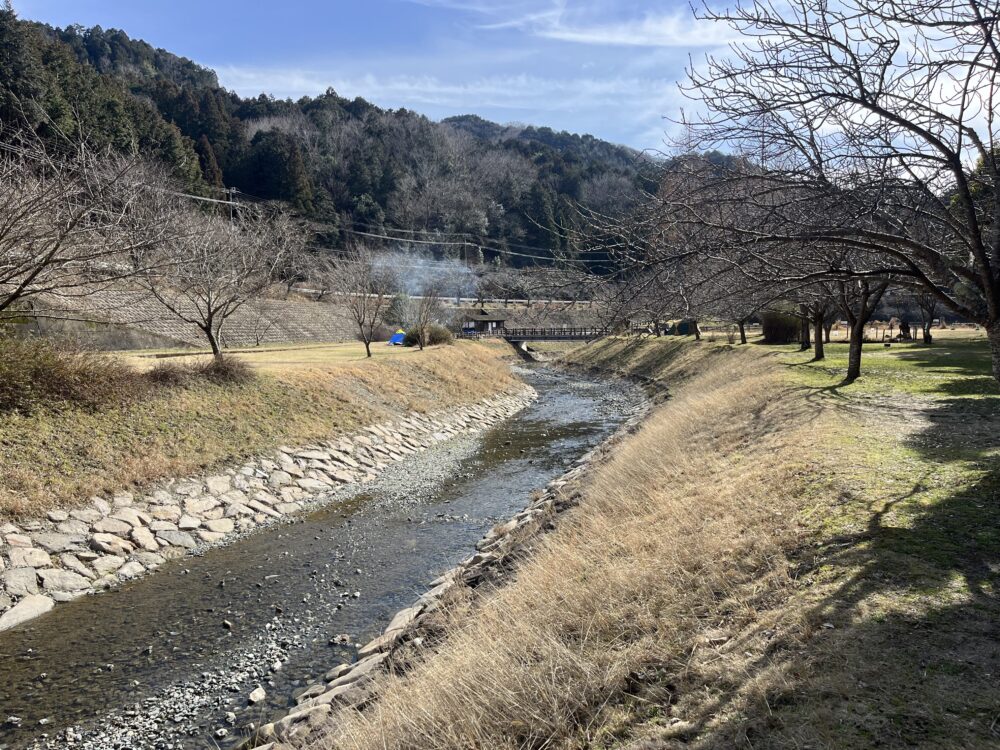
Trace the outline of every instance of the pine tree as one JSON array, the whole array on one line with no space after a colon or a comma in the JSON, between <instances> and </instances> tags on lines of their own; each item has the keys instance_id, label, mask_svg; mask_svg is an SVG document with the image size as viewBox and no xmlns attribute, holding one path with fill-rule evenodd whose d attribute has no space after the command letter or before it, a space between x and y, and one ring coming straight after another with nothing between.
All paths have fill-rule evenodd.
<instances>
[{"instance_id":1,"label":"pine tree","mask_svg":"<svg viewBox=\"0 0 1000 750\"><path fill-rule=\"evenodd\" d=\"M197 144L196 149L198 153L203 177L206 183L211 186L218 187L224 187L223 173L217 162L213 148L206 135L202 134Z\"/></svg>"}]
</instances>

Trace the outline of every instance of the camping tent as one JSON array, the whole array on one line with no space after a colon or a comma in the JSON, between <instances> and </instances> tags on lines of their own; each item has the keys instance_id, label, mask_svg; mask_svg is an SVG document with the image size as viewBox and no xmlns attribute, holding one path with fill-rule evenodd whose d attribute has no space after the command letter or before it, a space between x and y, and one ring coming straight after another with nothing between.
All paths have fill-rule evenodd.
<instances>
[{"instance_id":1,"label":"camping tent","mask_svg":"<svg viewBox=\"0 0 1000 750\"><path fill-rule=\"evenodd\" d=\"M389 340L388 345L393 346L402 346L404 342L405 334L405 330L399 329L392 336Z\"/></svg>"}]
</instances>

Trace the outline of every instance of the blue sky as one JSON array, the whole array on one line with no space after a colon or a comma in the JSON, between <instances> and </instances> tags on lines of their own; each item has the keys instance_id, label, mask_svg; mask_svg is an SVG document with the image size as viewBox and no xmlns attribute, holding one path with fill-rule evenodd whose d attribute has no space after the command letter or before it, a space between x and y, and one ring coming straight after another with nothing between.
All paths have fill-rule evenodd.
<instances>
[{"instance_id":1,"label":"blue sky","mask_svg":"<svg viewBox=\"0 0 1000 750\"><path fill-rule=\"evenodd\" d=\"M128 33L217 70L222 84L245 96L266 92L282 98L315 95L331 86L342 96L361 96L383 107L407 107L436 119L470 112L500 122L522 122L587 133L639 148L663 148L664 131L687 103L676 89L690 55L696 62L726 43L726 29L694 20L686 3L621 0L271 0L13 0L19 16L62 26L73 24L121 28Z\"/></svg>"}]
</instances>

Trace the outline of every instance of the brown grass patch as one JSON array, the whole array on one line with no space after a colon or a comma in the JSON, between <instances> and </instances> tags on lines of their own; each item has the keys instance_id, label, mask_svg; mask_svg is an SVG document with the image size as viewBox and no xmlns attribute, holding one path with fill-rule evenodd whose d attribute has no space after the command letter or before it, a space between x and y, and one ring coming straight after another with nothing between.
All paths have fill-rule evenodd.
<instances>
[{"instance_id":1,"label":"brown grass patch","mask_svg":"<svg viewBox=\"0 0 1000 750\"><path fill-rule=\"evenodd\" d=\"M782 387L780 374L760 358L749 356L738 359L744 374L736 384L728 368L708 366L678 387L669 403L593 474L580 505L517 574L517 581L476 603L474 619L464 610L455 612L444 648L407 676L387 679L382 697L370 712L340 717L321 747L356 750L380 748L519 748L603 746L621 716L655 707L666 712L684 688L682 681L702 651L717 660L721 649L741 649L742 635L791 584L785 549L798 531L792 520L797 505L790 495L775 495L774 486L795 487L803 467L794 448L801 435L773 430L777 423L805 423L805 409L772 398ZM778 625L777 643L794 643L809 625L795 619ZM707 347L674 358L680 370L717 354ZM669 375L670 365L665 362L655 372Z\"/></svg>"},{"instance_id":2,"label":"brown grass patch","mask_svg":"<svg viewBox=\"0 0 1000 750\"><path fill-rule=\"evenodd\" d=\"M870 359L868 380L841 388L840 374L805 365L810 355L782 349L607 340L570 352L572 361L667 381L673 396L586 481L580 506L567 514L506 587L458 605L448 613L440 646L404 675L385 677L379 700L363 713L338 713L316 747L340 750L482 748L601 748L627 750L942 748L1000 748L1000 626L1000 395L980 382L989 365L988 350L976 344L957 359L944 352L902 347Z\"/></svg>"},{"instance_id":3,"label":"brown grass patch","mask_svg":"<svg viewBox=\"0 0 1000 750\"><path fill-rule=\"evenodd\" d=\"M357 429L364 425L389 419L409 410L432 411L482 399L514 384L506 363L509 348L466 343L372 360L336 359L327 364L319 351L311 350L307 363L261 368L257 377L224 382L212 377L180 378L173 387L155 388L137 398L86 409L49 405L29 413L11 412L0 414L0 518L38 515L56 506L77 504L94 493L116 491L167 476L184 476L269 450L281 444L301 444ZM198 367L209 360L191 357Z\"/></svg>"}]
</instances>

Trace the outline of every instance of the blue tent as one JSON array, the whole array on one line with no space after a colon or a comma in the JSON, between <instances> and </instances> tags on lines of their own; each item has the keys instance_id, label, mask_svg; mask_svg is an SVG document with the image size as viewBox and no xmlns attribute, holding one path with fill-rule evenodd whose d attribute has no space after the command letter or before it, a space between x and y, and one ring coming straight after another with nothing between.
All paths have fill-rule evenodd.
<instances>
[{"instance_id":1,"label":"blue tent","mask_svg":"<svg viewBox=\"0 0 1000 750\"><path fill-rule=\"evenodd\" d=\"M392 346L402 346L404 342L405 334L404 330L398 330L389 340L388 344Z\"/></svg>"}]
</instances>

